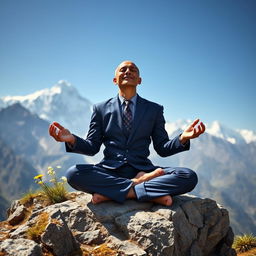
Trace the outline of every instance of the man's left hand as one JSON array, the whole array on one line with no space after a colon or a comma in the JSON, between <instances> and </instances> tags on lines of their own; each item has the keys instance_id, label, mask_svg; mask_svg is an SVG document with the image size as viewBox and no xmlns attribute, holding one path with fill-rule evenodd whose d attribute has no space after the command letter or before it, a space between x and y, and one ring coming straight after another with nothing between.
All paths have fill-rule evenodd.
<instances>
[{"instance_id":1,"label":"man's left hand","mask_svg":"<svg viewBox=\"0 0 256 256\"><path fill-rule=\"evenodd\" d=\"M186 128L180 136L180 141L183 145L184 144L190 139L193 139L199 137L203 132L204 134L205 129L205 125L201 122L198 122L201 120L197 119L195 121Z\"/></svg>"}]
</instances>

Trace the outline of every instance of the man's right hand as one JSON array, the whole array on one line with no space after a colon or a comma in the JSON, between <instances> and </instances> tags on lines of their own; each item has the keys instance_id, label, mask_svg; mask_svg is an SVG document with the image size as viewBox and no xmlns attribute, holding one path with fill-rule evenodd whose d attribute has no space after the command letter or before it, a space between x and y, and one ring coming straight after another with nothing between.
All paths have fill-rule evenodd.
<instances>
[{"instance_id":1,"label":"man's right hand","mask_svg":"<svg viewBox=\"0 0 256 256\"><path fill-rule=\"evenodd\" d=\"M69 130L65 128L58 123L57 122L53 122L49 127L49 132L50 136L51 136L57 141L62 142L66 142L72 144L70 145L74 145L75 141L75 139L74 135L71 134Z\"/></svg>"}]
</instances>

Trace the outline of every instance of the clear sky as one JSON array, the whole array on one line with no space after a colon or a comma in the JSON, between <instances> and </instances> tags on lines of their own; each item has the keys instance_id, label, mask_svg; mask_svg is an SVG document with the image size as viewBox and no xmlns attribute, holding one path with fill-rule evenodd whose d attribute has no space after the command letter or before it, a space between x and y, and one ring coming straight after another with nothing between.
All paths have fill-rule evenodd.
<instances>
[{"instance_id":1,"label":"clear sky","mask_svg":"<svg viewBox=\"0 0 256 256\"><path fill-rule=\"evenodd\" d=\"M137 90L141 96L164 105L166 120L173 121L180 119L193 119L199 117L207 123L217 120L230 127L256 130L256 0L131 0L127 1L109 0L0 0L0 97L8 95L25 95L38 90L51 87L60 80L67 80L77 88L81 95L96 103L117 95L117 88L112 82L114 70L121 61L126 59L134 61L140 68L143 81Z\"/></svg>"}]
</instances>

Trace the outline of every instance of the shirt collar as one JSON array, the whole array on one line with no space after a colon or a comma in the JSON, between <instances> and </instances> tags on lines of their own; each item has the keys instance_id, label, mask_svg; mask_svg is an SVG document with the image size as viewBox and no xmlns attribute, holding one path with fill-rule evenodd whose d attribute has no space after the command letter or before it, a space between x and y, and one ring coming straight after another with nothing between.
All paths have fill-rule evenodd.
<instances>
[{"instance_id":1,"label":"shirt collar","mask_svg":"<svg viewBox=\"0 0 256 256\"><path fill-rule=\"evenodd\" d=\"M136 104L137 98L137 94L136 94L130 99L130 103L131 101L135 106ZM118 94L120 102L121 102L121 106L123 104L126 99L119 94Z\"/></svg>"}]
</instances>

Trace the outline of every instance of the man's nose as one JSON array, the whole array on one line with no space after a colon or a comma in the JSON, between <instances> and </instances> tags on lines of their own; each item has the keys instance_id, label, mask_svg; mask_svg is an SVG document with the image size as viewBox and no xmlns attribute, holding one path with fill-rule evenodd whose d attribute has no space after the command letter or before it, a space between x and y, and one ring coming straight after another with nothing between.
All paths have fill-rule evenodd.
<instances>
[{"instance_id":1,"label":"man's nose","mask_svg":"<svg viewBox=\"0 0 256 256\"><path fill-rule=\"evenodd\" d=\"M131 72L129 68L127 68L125 73L127 74L131 74Z\"/></svg>"}]
</instances>

